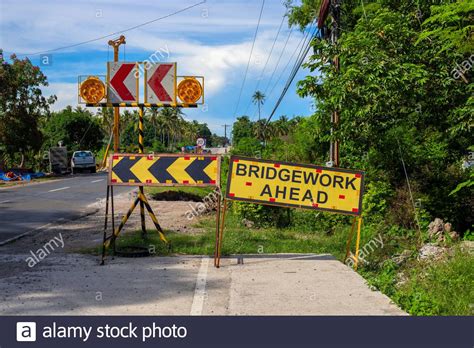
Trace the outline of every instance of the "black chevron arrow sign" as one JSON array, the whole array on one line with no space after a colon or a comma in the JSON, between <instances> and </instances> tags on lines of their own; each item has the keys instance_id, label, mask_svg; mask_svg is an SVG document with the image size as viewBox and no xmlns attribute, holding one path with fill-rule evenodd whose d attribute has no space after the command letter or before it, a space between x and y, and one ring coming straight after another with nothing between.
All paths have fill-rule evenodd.
<instances>
[{"instance_id":1,"label":"black chevron arrow sign","mask_svg":"<svg viewBox=\"0 0 474 348\"><path fill-rule=\"evenodd\" d=\"M185 170L189 175L191 177L197 182L199 181L204 182L208 182L212 180L206 173L204 170L211 163L212 159L213 158L207 157L204 157L200 158L196 158Z\"/></svg>"},{"instance_id":2,"label":"black chevron arrow sign","mask_svg":"<svg viewBox=\"0 0 474 348\"><path fill-rule=\"evenodd\" d=\"M167 170L177 159L177 157L159 157L155 162L149 169L150 173L161 183L179 183Z\"/></svg>"},{"instance_id":3,"label":"black chevron arrow sign","mask_svg":"<svg viewBox=\"0 0 474 348\"><path fill-rule=\"evenodd\" d=\"M117 164L113 166L113 170L114 174L118 177L120 181L129 183L129 182L133 181L138 183L139 179L130 171L131 167L136 164L136 162L141 158L139 157L133 156L129 156L127 157L123 157Z\"/></svg>"},{"instance_id":4,"label":"black chevron arrow sign","mask_svg":"<svg viewBox=\"0 0 474 348\"><path fill-rule=\"evenodd\" d=\"M109 185L150 186L218 186L220 175L220 157L207 155L167 154L148 155L144 154L116 154L111 157L110 164Z\"/></svg>"}]
</instances>

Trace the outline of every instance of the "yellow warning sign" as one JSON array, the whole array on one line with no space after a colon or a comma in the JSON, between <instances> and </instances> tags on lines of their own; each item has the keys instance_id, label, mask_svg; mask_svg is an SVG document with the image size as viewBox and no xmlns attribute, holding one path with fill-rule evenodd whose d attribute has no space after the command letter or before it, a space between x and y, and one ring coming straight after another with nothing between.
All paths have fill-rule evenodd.
<instances>
[{"instance_id":1,"label":"yellow warning sign","mask_svg":"<svg viewBox=\"0 0 474 348\"><path fill-rule=\"evenodd\" d=\"M364 172L337 168L331 168L312 165L281 162L236 156L232 156L230 160L226 194L226 199L289 207L295 207L335 212L352 215L361 215Z\"/></svg>"},{"instance_id":2,"label":"yellow warning sign","mask_svg":"<svg viewBox=\"0 0 474 348\"><path fill-rule=\"evenodd\" d=\"M202 155L172 154L114 154L110 159L109 185L150 186L179 186L183 185L196 186L219 186L220 162L220 157L216 156Z\"/></svg>"}]
</instances>

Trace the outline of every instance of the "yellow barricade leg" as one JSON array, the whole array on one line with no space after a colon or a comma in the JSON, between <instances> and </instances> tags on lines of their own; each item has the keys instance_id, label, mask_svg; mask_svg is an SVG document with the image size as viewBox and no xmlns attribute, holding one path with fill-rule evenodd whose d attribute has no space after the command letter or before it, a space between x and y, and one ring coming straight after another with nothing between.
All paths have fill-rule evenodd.
<instances>
[{"instance_id":1,"label":"yellow barricade leg","mask_svg":"<svg viewBox=\"0 0 474 348\"><path fill-rule=\"evenodd\" d=\"M354 269L357 270L358 265L359 247L361 230L362 218L361 215L358 219L358 225L356 242L355 261L354 265Z\"/></svg>"}]
</instances>

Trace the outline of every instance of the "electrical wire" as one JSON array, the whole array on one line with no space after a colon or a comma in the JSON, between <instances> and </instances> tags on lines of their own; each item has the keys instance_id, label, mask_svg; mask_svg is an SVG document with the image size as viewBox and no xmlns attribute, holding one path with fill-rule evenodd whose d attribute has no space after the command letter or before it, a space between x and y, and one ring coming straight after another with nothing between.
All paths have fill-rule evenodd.
<instances>
[{"instance_id":1,"label":"electrical wire","mask_svg":"<svg viewBox=\"0 0 474 348\"><path fill-rule=\"evenodd\" d=\"M271 75L266 87L264 91L264 95L266 93L273 79L275 73L278 67L282 57L290 38L292 33L293 27L292 27L289 32L283 48L278 59L274 69Z\"/></svg>"},{"instance_id":2,"label":"electrical wire","mask_svg":"<svg viewBox=\"0 0 474 348\"><path fill-rule=\"evenodd\" d=\"M262 5L261 7L259 16L256 29L254 36L252 45L244 76L240 90L237 102L234 113L234 118L236 117L237 111L240 104L240 102L243 90L245 84L252 55L255 44L256 39L259 28L262 15L265 2L265 0L262 0Z\"/></svg>"},{"instance_id":3,"label":"electrical wire","mask_svg":"<svg viewBox=\"0 0 474 348\"><path fill-rule=\"evenodd\" d=\"M272 95L274 90L278 84L283 75L290 64L293 58L300 47L300 46L303 47L302 44L306 39L308 32L304 35L303 35L298 44L285 65L281 71L281 72L274 84L268 95L268 97ZM279 63L282 57L288 42L291 35L291 30L294 28L292 27L290 31L282 51L280 55L276 65L268 82L263 94L266 95L271 83L273 79L273 77L279 65ZM253 121L256 117L258 109L255 109L255 111L253 115L251 120Z\"/></svg>"},{"instance_id":4,"label":"electrical wire","mask_svg":"<svg viewBox=\"0 0 474 348\"><path fill-rule=\"evenodd\" d=\"M286 12L282 17L282 19L276 34L275 39L274 39L270 50L265 63L260 74L258 78L256 88L255 86L255 91L258 91L259 86L265 72L267 66L270 59L276 43L278 38L285 19L287 15ZM244 114L247 114L247 112L250 106L251 106L252 100L250 100L245 110Z\"/></svg>"},{"instance_id":5,"label":"electrical wire","mask_svg":"<svg viewBox=\"0 0 474 348\"><path fill-rule=\"evenodd\" d=\"M288 61L275 82L269 93L269 95L273 95L272 94L278 84L284 73L292 61L295 54L298 50L299 48L299 52L296 60L290 73L290 75L291 75L297 62L298 62L300 55L301 57L301 52L302 52L309 34L309 32L307 32L301 39L297 46L290 57ZM265 89L265 93L267 92L269 85L268 85L266 91Z\"/></svg>"},{"instance_id":6,"label":"electrical wire","mask_svg":"<svg viewBox=\"0 0 474 348\"><path fill-rule=\"evenodd\" d=\"M274 115L285 95L292 83L299 69L307 55L311 47L311 43L313 38L318 30L316 26L309 38L308 42L306 44L306 38L305 41L306 46L303 45L290 75L281 94L276 103L272 111L265 124L265 128L268 125Z\"/></svg>"},{"instance_id":7,"label":"electrical wire","mask_svg":"<svg viewBox=\"0 0 474 348\"><path fill-rule=\"evenodd\" d=\"M273 70L263 94L266 95L266 94L276 72L279 66L281 59L286 48L292 33L293 29L293 27L291 27L289 31L283 47L278 58L275 66ZM257 114L258 109L256 108L254 113L252 117L252 121L254 120ZM286 67L282 70L285 70L287 66L284 66ZM300 41L300 43L297 47L302 43ZM294 53L292 56L293 57Z\"/></svg>"},{"instance_id":8,"label":"electrical wire","mask_svg":"<svg viewBox=\"0 0 474 348\"><path fill-rule=\"evenodd\" d=\"M166 15L125 29L109 34L96 38L74 44L60 47L44 51L42 51L26 54L20 54L17 56L24 56L37 55L54 52L66 49L72 48L104 39L112 36L116 36L123 33L128 32L147 25L170 17L186 11L190 9L198 6L206 2L208 0L204 0L199 2Z\"/></svg>"}]
</instances>

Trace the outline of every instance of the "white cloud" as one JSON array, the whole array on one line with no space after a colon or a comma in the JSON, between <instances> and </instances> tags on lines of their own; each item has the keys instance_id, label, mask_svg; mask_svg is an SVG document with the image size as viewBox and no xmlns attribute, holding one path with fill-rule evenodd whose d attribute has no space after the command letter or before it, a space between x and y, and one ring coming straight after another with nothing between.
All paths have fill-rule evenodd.
<instances>
[{"instance_id":1,"label":"white cloud","mask_svg":"<svg viewBox=\"0 0 474 348\"><path fill-rule=\"evenodd\" d=\"M213 131L219 131L223 118L231 118L234 110L250 51L261 2L237 1L208 0L205 4L182 13L126 33L127 41L125 48L128 60L145 60L157 50L165 48L170 51L169 61L178 61L178 75L205 75L205 92L207 101L212 107L207 113L189 109L189 117L209 124ZM124 29L167 14L198 2L200 0L165 1L143 0L132 2L128 0L100 1L91 2L86 0L57 1L51 0L1 0L0 47L7 51L20 53L41 51L73 44ZM43 90L46 95L57 94L58 100L52 109L57 110L69 105L77 106L77 76L85 74L105 74L108 38L54 53L52 66L44 69L51 85ZM267 1L264 11L248 74L244 92L239 110L244 111L265 62L284 11L281 1ZM287 29L285 25L273 52L264 78L268 78L283 47L287 34ZM279 67L284 67L302 35L294 30ZM264 88L268 81L264 81L259 88Z\"/></svg>"},{"instance_id":2,"label":"white cloud","mask_svg":"<svg viewBox=\"0 0 474 348\"><path fill-rule=\"evenodd\" d=\"M75 107L78 103L78 99L77 94L78 92L77 83L49 83L49 86L42 88L43 96L57 95L57 100L51 108L54 111L60 110L64 108L69 105Z\"/></svg>"}]
</instances>

